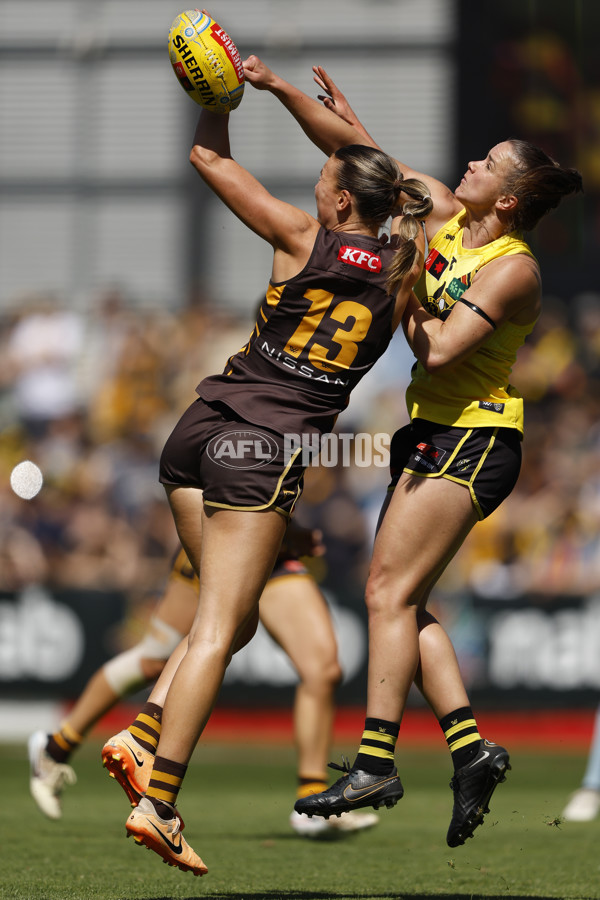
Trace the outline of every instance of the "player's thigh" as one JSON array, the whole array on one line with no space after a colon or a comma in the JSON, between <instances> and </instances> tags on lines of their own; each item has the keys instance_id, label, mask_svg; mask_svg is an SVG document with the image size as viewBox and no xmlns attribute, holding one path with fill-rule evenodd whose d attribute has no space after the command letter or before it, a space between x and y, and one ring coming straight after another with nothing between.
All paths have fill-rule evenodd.
<instances>
[{"instance_id":1,"label":"player's thigh","mask_svg":"<svg viewBox=\"0 0 600 900\"><path fill-rule=\"evenodd\" d=\"M275 563L286 526L286 518L276 511L250 512L227 510L208 510L203 517L203 535L199 569L200 583L200 600L194 630L198 625L212 627L217 623L231 623L238 627L246 621L256 606Z\"/></svg>"},{"instance_id":2,"label":"player's thigh","mask_svg":"<svg viewBox=\"0 0 600 900\"><path fill-rule=\"evenodd\" d=\"M204 512L203 491L199 488L191 486L165 485L167 496L174 518L177 532L182 545L192 566L197 573L199 570L202 545L202 533Z\"/></svg>"},{"instance_id":3,"label":"player's thigh","mask_svg":"<svg viewBox=\"0 0 600 900\"><path fill-rule=\"evenodd\" d=\"M410 596L414 599L429 589L455 554L478 519L469 491L464 486L443 478L423 478L403 473L391 496L375 541L369 581L372 587L374 581L405 599Z\"/></svg>"}]
</instances>

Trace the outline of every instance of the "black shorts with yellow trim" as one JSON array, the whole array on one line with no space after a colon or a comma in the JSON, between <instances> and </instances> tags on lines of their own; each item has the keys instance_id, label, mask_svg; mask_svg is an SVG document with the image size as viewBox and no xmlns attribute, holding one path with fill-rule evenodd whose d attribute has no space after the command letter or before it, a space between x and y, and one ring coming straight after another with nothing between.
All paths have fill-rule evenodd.
<instances>
[{"instance_id":1,"label":"black shorts with yellow trim","mask_svg":"<svg viewBox=\"0 0 600 900\"><path fill-rule=\"evenodd\" d=\"M184 413L167 440L161 456L159 478L162 484L173 486L192 486L202 489L204 504L212 507L244 511L274 510L290 516L302 491L304 470L301 447L291 455L285 445L283 436L267 428L243 421L226 404L207 402L199 397Z\"/></svg>"},{"instance_id":2,"label":"black shorts with yellow trim","mask_svg":"<svg viewBox=\"0 0 600 900\"><path fill-rule=\"evenodd\" d=\"M521 465L521 434L516 429L493 427L467 429L443 425L417 418L393 434L390 450L390 462L391 480L388 490L393 490L403 472L429 478L444 477L467 487L480 519L484 519L491 514L512 491L518 478Z\"/></svg>"},{"instance_id":3,"label":"black shorts with yellow trim","mask_svg":"<svg viewBox=\"0 0 600 900\"><path fill-rule=\"evenodd\" d=\"M311 576L306 566L297 557L291 556L285 551L281 551L277 559L269 580L292 576ZM169 579L179 580L191 585L195 584L198 588L198 578L184 549L180 546L173 559Z\"/></svg>"}]
</instances>

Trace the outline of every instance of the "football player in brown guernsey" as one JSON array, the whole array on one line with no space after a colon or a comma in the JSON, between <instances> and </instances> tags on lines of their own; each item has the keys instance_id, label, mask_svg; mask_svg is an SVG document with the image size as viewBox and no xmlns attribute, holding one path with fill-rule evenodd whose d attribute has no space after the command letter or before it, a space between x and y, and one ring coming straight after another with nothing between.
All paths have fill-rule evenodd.
<instances>
[{"instance_id":1,"label":"football player in brown guernsey","mask_svg":"<svg viewBox=\"0 0 600 900\"><path fill-rule=\"evenodd\" d=\"M406 396L411 423L394 434L391 450L391 485L382 509L366 592L369 625L369 661L367 707L364 731L353 766L327 791L297 801L296 811L325 816L365 806L393 806L404 792L394 763L394 751L409 689L415 682L439 721L452 756L454 804L446 842L453 847L463 844L482 822L494 789L510 767L507 750L480 737L451 642L440 623L425 609L431 589L477 521L489 515L512 490L520 469L523 422L523 400L508 379L518 350L540 315L542 291L538 264L522 235L566 196L582 190L581 174L575 170L564 168L535 146L520 140L503 140L482 159L469 162L464 176L454 192L435 179L399 163L404 174L428 184L435 206L425 225L429 249L422 274L403 311L403 329L417 359ZM246 80L275 94L326 154L354 141L376 146L323 68L314 68L322 105L276 76L254 56L244 62Z\"/></svg>"},{"instance_id":2,"label":"football player in brown guernsey","mask_svg":"<svg viewBox=\"0 0 600 900\"><path fill-rule=\"evenodd\" d=\"M352 389L384 352L422 269L423 231L419 221L432 211L429 190L416 179L405 179L399 165L379 149L362 145L340 147L325 160L315 190L317 217L277 199L230 155L229 117L201 110L190 158L199 175L239 219L274 248L270 282L253 331L245 347L228 360L222 373L204 379L196 389L198 397L183 414L166 443L161 457L160 480L165 486L181 542L199 578L199 602L195 620L165 698L160 736L147 791L126 822L127 833L177 867L202 875L207 867L181 835L182 823L176 803L190 757L209 718L234 648L243 636L254 633L258 619L258 602L277 557L288 519L301 492L303 472L308 462L306 447L289 445L286 434L311 439L330 432ZM388 216L402 212L394 221L394 247L379 236Z\"/></svg>"},{"instance_id":3,"label":"football player in brown guernsey","mask_svg":"<svg viewBox=\"0 0 600 900\"><path fill-rule=\"evenodd\" d=\"M260 619L267 632L288 656L298 675L293 711L294 741L297 753L297 798L327 787L327 768L333 728L335 690L342 676L335 633L329 607L304 558L322 556L325 551L320 532L300 527L293 519L288 526L275 567L260 598ZM123 698L157 680L170 656L190 630L198 603L198 579L183 550L176 554L163 595L140 642L109 660L93 675L66 718L52 735L38 730L29 739L31 793L41 812L53 820L61 818L61 796L64 785L75 783L75 773L68 763L92 727ZM107 740L101 751L105 767L124 789L133 807L146 790L160 732L161 715L168 679L159 680L130 726ZM289 818L291 828L301 836L318 838L365 829L377 824L378 816L371 812L354 811L328 820L292 812Z\"/></svg>"}]
</instances>

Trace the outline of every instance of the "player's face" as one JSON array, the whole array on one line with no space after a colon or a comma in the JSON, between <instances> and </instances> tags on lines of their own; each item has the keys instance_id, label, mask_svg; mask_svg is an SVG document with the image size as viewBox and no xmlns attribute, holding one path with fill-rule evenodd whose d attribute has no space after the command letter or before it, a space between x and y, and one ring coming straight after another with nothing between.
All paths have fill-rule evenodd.
<instances>
[{"instance_id":1,"label":"player's face","mask_svg":"<svg viewBox=\"0 0 600 900\"><path fill-rule=\"evenodd\" d=\"M515 163L510 142L505 141L492 148L485 159L469 162L467 170L455 192L455 196L463 203L466 208L476 211L483 212L493 209L496 201L506 193L504 187L508 174L514 170Z\"/></svg>"},{"instance_id":2,"label":"player's face","mask_svg":"<svg viewBox=\"0 0 600 900\"><path fill-rule=\"evenodd\" d=\"M339 162L335 157L331 156L322 168L319 179L315 187L315 195L317 210L317 219L322 226L327 227L331 227L337 223L336 208L336 203L340 193L337 181L337 173Z\"/></svg>"}]
</instances>

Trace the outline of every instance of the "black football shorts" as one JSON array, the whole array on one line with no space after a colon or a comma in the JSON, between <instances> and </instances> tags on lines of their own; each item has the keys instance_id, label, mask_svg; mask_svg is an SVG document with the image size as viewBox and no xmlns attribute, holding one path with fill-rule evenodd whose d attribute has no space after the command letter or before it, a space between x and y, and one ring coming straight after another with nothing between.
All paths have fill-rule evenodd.
<instances>
[{"instance_id":1,"label":"black football shorts","mask_svg":"<svg viewBox=\"0 0 600 900\"><path fill-rule=\"evenodd\" d=\"M250 511L276 510L287 515L291 514L302 491L304 467L300 448L290 455L282 436L266 428L242 421L226 404L207 402L199 397L184 413L167 440L161 456L159 481L167 486L194 486L203 490L204 503L212 507Z\"/></svg>"},{"instance_id":2,"label":"black football shorts","mask_svg":"<svg viewBox=\"0 0 600 900\"><path fill-rule=\"evenodd\" d=\"M467 487L480 519L488 517L511 492L517 481L521 465L521 434L516 429L493 427L467 429L447 426L417 418L393 434L390 450L390 463L391 481L388 489L393 491L403 471L421 477L444 477Z\"/></svg>"}]
</instances>

